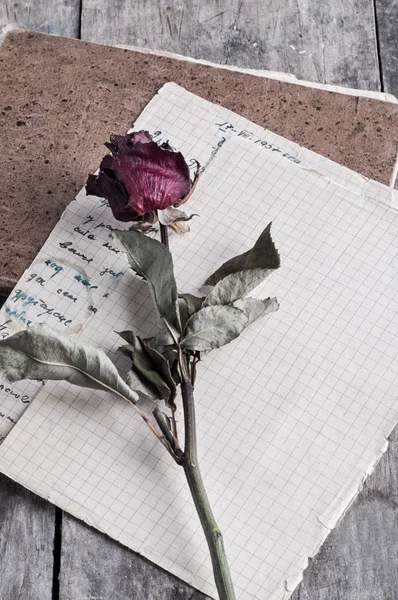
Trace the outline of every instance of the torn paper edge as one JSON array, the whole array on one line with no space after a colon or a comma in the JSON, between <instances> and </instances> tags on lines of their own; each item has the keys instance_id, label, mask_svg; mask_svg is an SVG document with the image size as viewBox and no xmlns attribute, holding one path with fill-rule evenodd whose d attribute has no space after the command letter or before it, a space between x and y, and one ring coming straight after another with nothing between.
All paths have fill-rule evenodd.
<instances>
[{"instance_id":1,"label":"torn paper edge","mask_svg":"<svg viewBox=\"0 0 398 600\"><path fill-rule=\"evenodd\" d=\"M398 173L398 152L395 164L391 177L389 184L390 187L393 189L397 181Z\"/></svg>"},{"instance_id":2,"label":"torn paper edge","mask_svg":"<svg viewBox=\"0 0 398 600\"><path fill-rule=\"evenodd\" d=\"M328 522L327 511L317 517L319 525L326 531L326 535L316 548L312 556L305 556L307 564L305 568L296 574L292 575L285 579L285 589L287 593L283 600L288 600L297 587L303 580L304 571L309 567L309 560L316 557L330 534L343 520L346 514L355 502L361 492L368 477L371 476L387 451L391 442L390 437L393 431L398 424L398 419L387 436L384 443L376 455L373 461L365 471L358 485L351 495L346 504L338 515ZM335 504L339 500L336 497Z\"/></svg>"}]
</instances>

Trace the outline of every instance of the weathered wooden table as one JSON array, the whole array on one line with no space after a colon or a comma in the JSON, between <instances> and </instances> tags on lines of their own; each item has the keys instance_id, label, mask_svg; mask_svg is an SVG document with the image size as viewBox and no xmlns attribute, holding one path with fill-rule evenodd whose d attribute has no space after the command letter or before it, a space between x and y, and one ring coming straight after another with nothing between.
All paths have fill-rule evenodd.
<instances>
[{"instance_id":1,"label":"weathered wooden table","mask_svg":"<svg viewBox=\"0 0 398 600\"><path fill-rule=\"evenodd\" d=\"M2 0L0 7L0 24L4 32L13 27L27 28L109 44L127 44L171 51L226 64L291 72L303 79L390 92L398 96L398 36L398 0L335 0L331 2L312 0L190 0L186 2L147 0L28 0ZM197 600L205 597L174 577L0 475L0 599L5 600ZM293 600L391 600L398 599L398 428L391 436L389 448L360 494L304 573L303 581L293 596Z\"/></svg>"}]
</instances>

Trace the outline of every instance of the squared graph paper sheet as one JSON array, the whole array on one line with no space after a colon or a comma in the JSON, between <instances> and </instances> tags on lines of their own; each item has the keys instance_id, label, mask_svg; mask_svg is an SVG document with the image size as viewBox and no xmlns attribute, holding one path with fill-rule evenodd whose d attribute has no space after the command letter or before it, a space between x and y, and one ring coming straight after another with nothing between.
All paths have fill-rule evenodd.
<instances>
[{"instance_id":1,"label":"squared graph paper sheet","mask_svg":"<svg viewBox=\"0 0 398 600\"><path fill-rule=\"evenodd\" d=\"M104 299L118 284L124 273L126 266L110 239L110 228L120 226L111 216L107 206L96 198L87 198L84 189L69 207L32 265L18 283L14 292L0 313L0 339L34 322L45 320L54 327L69 333L84 333L90 340L92 315L103 311ZM382 197L390 204L394 204L394 196L391 189L378 183L367 180L356 173L256 125L221 106L208 102L172 82L162 87L137 120L135 129L149 129L157 141L170 139L188 159L193 173L198 159L204 170L224 142L230 137L249 140L266 154L275 153L307 170L319 173L361 196ZM0 443L6 436L34 397L40 385L30 382L22 382L11 386L0 382Z\"/></svg>"},{"instance_id":2,"label":"squared graph paper sheet","mask_svg":"<svg viewBox=\"0 0 398 600\"><path fill-rule=\"evenodd\" d=\"M201 466L212 505L224 535L239 600L286 599L300 579L303 569L357 492L364 477L386 446L386 438L398 418L396 364L398 349L396 335L398 316L397 274L398 216L383 199L365 199L320 175L301 168L277 153L265 152L255 144L234 137L226 142L210 163L199 185L191 234L170 238L180 290L198 293L201 282L224 261L250 247L268 221L273 221L273 236L282 258L282 266L256 292L257 297L278 296L281 309L250 327L234 342L203 357L196 389ZM0 446L1 469L7 475L216 598L206 544L182 472L141 423L130 406L109 395L48 382ZM90 338L112 355L119 342L113 330L131 328L144 335L154 330L144 285L127 272L105 302L103 310L91 316Z\"/></svg>"}]
</instances>

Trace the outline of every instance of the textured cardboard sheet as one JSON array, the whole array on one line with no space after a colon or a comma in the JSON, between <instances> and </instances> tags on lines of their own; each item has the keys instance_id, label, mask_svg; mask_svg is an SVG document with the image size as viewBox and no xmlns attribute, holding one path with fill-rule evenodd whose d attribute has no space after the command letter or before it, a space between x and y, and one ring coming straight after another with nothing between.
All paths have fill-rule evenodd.
<instances>
[{"instance_id":1,"label":"textured cardboard sheet","mask_svg":"<svg viewBox=\"0 0 398 600\"><path fill-rule=\"evenodd\" d=\"M394 167L398 144L398 106L389 103L328 92L279 81L178 60L28 31L12 31L6 37L0 49L0 86L1 94L0 119L3 141L2 185L0 192L0 290L9 291L36 255L64 209L84 183L88 173L96 169L104 152L102 144L112 132L124 132L160 87L167 81L174 81L209 100L222 105L277 133L326 156L366 176L388 184Z\"/></svg>"}]
</instances>

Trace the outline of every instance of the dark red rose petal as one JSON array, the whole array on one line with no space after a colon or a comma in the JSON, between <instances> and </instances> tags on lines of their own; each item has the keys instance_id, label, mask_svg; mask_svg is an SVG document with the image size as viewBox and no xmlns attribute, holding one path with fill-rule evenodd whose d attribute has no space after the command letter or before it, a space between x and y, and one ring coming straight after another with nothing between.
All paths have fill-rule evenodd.
<instances>
[{"instance_id":1,"label":"dark red rose petal","mask_svg":"<svg viewBox=\"0 0 398 600\"><path fill-rule=\"evenodd\" d=\"M123 136L115 135L111 136L111 142L106 144L112 154L104 156L100 166L101 172L98 178L97 187L91 180L90 189L95 191L90 192L107 198L116 218L123 221L135 219L139 216L151 211L162 210L177 203L189 193L191 186L188 166L181 153L174 152L168 142L160 146L153 141L149 133L144 131Z\"/></svg>"},{"instance_id":2,"label":"dark red rose petal","mask_svg":"<svg viewBox=\"0 0 398 600\"><path fill-rule=\"evenodd\" d=\"M128 197L123 185L110 177L106 173L100 172L99 176L89 174L86 186L86 193L89 195L94 195L107 199L113 214L116 219L123 222L129 222L134 220L138 215L127 204Z\"/></svg>"}]
</instances>

